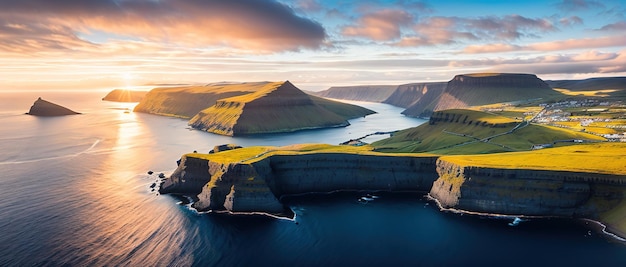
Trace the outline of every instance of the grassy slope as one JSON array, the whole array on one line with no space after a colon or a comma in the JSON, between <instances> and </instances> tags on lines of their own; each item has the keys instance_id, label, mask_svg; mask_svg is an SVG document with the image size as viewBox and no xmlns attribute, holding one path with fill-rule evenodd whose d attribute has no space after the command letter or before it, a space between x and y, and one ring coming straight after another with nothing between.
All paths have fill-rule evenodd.
<instances>
[{"instance_id":1,"label":"grassy slope","mask_svg":"<svg viewBox=\"0 0 626 267\"><path fill-rule=\"evenodd\" d=\"M595 143L593 144L584 144L531 151L506 153L482 155L464 155L442 156L441 159L453 162L463 166L471 166L488 167L510 169L528 169L543 170L574 171L626 175L626 143Z\"/></svg>"},{"instance_id":2,"label":"grassy slope","mask_svg":"<svg viewBox=\"0 0 626 267\"><path fill-rule=\"evenodd\" d=\"M211 84L203 86L190 86L167 88L156 88L150 91L134 109L135 112L142 112L167 116L171 116L185 118L190 118L202 110L212 106L220 99L247 94L258 90L268 82L256 82L254 83L230 84Z\"/></svg>"},{"instance_id":3,"label":"grassy slope","mask_svg":"<svg viewBox=\"0 0 626 267\"><path fill-rule=\"evenodd\" d=\"M368 115L373 111L357 106L328 100L313 96L307 95L288 82L266 83L262 88L255 92L220 100L216 105L202 111L190 120L190 126L225 135L238 135L281 132L287 132L304 129L347 125L347 119Z\"/></svg>"},{"instance_id":4,"label":"grassy slope","mask_svg":"<svg viewBox=\"0 0 626 267\"><path fill-rule=\"evenodd\" d=\"M403 152L407 153L426 152L438 154L480 154L521 150L529 150L533 144L540 144L551 143L558 140L585 139L601 141L605 139L594 135L553 127L538 125L529 125L512 133L493 138L488 143L482 142L476 142L471 144L456 147L455 145L473 141L509 131L520 122L512 119L484 112L469 110L446 110L434 114L433 118L446 114L456 114L455 118L460 118L456 123L456 119L452 122L439 121L434 124L426 123L420 126L400 131L392 137L378 141L372 144L379 152ZM450 133L454 133L467 136L454 135ZM497 124L500 127L492 127Z\"/></svg>"}]
</instances>

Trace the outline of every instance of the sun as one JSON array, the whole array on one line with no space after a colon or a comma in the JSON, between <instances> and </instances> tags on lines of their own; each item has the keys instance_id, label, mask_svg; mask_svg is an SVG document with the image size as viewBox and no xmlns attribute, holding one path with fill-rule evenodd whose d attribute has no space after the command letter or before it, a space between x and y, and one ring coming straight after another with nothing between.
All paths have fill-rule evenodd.
<instances>
[{"instance_id":1,"label":"sun","mask_svg":"<svg viewBox=\"0 0 626 267\"><path fill-rule=\"evenodd\" d=\"M125 88L128 89L132 86L133 82L134 74L133 76L132 72L125 72L120 75L123 81Z\"/></svg>"}]
</instances>

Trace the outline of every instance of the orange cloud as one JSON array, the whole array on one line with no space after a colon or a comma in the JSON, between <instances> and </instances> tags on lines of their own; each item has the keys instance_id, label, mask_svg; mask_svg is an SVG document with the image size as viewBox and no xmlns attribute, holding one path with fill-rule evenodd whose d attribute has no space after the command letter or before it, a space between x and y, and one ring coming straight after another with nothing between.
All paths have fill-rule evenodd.
<instances>
[{"instance_id":1,"label":"orange cloud","mask_svg":"<svg viewBox=\"0 0 626 267\"><path fill-rule=\"evenodd\" d=\"M347 36L363 37L378 41L390 41L401 37L401 28L410 25L413 20L413 16L405 11L401 10L387 9L382 10L367 14L362 17L357 21L357 25L347 26L343 28L342 33Z\"/></svg>"},{"instance_id":2,"label":"orange cloud","mask_svg":"<svg viewBox=\"0 0 626 267\"><path fill-rule=\"evenodd\" d=\"M147 41L156 41L193 47L222 46L265 52L272 51L295 50L302 48L316 49L326 45L326 30L317 22L296 15L292 9L285 5L275 1L238 0L222 1L170 0L153 1L135 0L116 1L110 0L52 1L37 0L33 1L12 1L0 0L0 36L5 48L10 45L14 51L18 46L35 49L72 49L73 45L61 42L57 39L80 39L75 36L94 31L126 38ZM11 39L20 40L26 33L30 40L40 44L32 45L25 41L7 41ZM35 31L18 31L20 26L30 28Z\"/></svg>"}]
</instances>

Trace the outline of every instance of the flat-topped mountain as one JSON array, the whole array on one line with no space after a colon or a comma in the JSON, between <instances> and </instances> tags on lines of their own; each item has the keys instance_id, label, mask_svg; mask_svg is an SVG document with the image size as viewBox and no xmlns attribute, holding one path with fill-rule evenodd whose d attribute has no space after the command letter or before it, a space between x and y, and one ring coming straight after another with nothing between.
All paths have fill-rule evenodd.
<instances>
[{"instance_id":1,"label":"flat-topped mountain","mask_svg":"<svg viewBox=\"0 0 626 267\"><path fill-rule=\"evenodd\" d=\"M110 92L103 98L102 99L103 101L122 102L140 102L143 98L148 92L146 91L129 90L123 89L115 89Z\"/></svg>"},{"instance_id":2,"label":"flat-topped mountain","mask_svg":"<svg viewBox=\"0 0 626 267\"><path fill-rule=\"evenodd\" d=\"M329 98L341 99L358 101L375 102L383 102L386 100L397 90L398 86L396 85L365 85L361 86L343 86L331 87L327 90L316 92L310 92L317 96Z\"/></svg>"},{"instance_id":3,"label":"flat-topped mountain","mask_svg":"<svg viewBox=\"0 0 626 267\"><path fill-rule=\"evenodd\" d=\"M37 116L56 116L75 115L80 113L71 110L65 107L50 102L42 99L40 96L34 103L27 114Z\"/></svg>"},{"instance_id":4,"label":"flat-topped mountain","mask_svg":"<svg viewBox=\"0 0 626 267\"><path fill-rule=\"evenodd\" d=\"M535 75L531 74L495 73L478 73L470 74L458 75L448 82L446 88L441 96L434 106L434 111L456 108L464 108L474 106L507 102L529 100L548 97L559 96L560 94L552 89L549 85Z\"/></svg>"},{"instance_id":5,"label":"flat-topped mountain","mask_svg":"<svg viewBox=\"0 0 626 267\"><path fill-rule=\"evenodd\" d=\"M349 125L348 119L365 116L375 112L358 106L335 102L308 95L297 88L288 81L263 84L258 91L248 94L218 100L215 105L203 110L193 117L189 123L192 127L206 131L224 135L244 135L266 133L291 132L299 130L345 126Z\"/></svg>"}]
</instances>

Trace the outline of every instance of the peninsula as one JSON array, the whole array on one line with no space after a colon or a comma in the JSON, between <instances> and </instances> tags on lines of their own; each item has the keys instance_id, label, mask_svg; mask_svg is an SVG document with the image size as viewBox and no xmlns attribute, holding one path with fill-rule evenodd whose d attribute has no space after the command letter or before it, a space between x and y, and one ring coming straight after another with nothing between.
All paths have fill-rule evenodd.
<instances>
[{"instance_id":1,"label":"peninsula","mask_svg":"<svg viewBox=\"0 0 626 267\"><path fill-rule=\"evenodd\" d=\"M358 106L329 100L306 94L289 82L267 82L232 84L214 84L203 86L152 89L136 107L135 111L190 119L189 125L195 128L213 133L232 136L270 133L291 132L300 130L347 126L349 119L367 116L376 112Z\"/></svg>"},{"instance_id":2,"label":"peninsula","mask_svg":"<svg viewBox=\"0 0 626 267\"><path fill-rule=\"evenodd\" d=\"M147 91L142 91L122 89L115 89L110 92L104 97L102 99L103 101L122 102L139 102L144 98L147 93Z\"/></svg>"},{"instance_id":3,"label":"peninsula","mask_svg":"<svg viewBox=\"0 0 626 267\"><path fill-rule=\"evenodd\" d=\"M384 191L388 192L411 191L428 194L444 208L476 213L516 216L553 216L590 219L602 222L614 233L626 238L626 143L609 143L594 135L519 121L483 112L467 110L445 110L433 114L429 123L396 133L393 137L361 147L314 144L306 144L283 147L254 147L240 148L209 154L192 153L183 155L177 170L160 185L160 192L191 195L196 200L192 206L200 211L257 212L284 214L287 209L281 202L282 196L313 193L326 193L341 190ZM554 148L531 150L534 142L550 143ZM477 151L501 153L476 155ZM450 133L441 133L444 127Z\"/></svg>"},{"instance_id":4,"label":"peninsula","mask_svg":"<svg viewBox=\"0 0 626 267\"><path fill-rule=\"evenodd\" d=\"M51 102L45 100L39 97L34 103L26 114L30 115L39 116L58 116L75 115L80 113L71 110L67 108Z\"/></svg>"}]
</instances>

